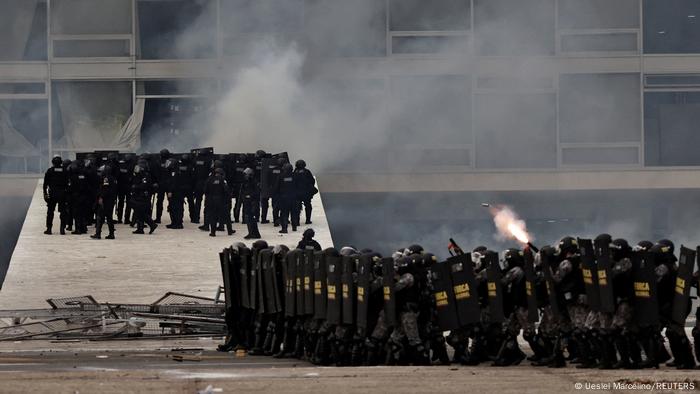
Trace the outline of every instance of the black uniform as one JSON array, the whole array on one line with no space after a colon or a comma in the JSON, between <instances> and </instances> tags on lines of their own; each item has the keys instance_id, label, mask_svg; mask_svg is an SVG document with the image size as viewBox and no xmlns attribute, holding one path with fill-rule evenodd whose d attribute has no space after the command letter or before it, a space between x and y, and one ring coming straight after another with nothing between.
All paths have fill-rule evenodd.
<instances>
[{"instance_id":1,"label":"black uniform","mask_svg":"<svg viewBox=\"0 0 700 394\"><path fill-rule=\"evenodd\" d=\"M117 177L117 223L122 223L131 224L131 208L128 203L128 197L130 193L130 189L132 182L132 176L134 165L134 156L129 154L118 160L118 166L112 168L117 170L116 179Z\"/></svg>"},{"instance_id":2,"label":"black uniform","mask_svg":"<svg viewBox=\"0 0 700 394\"><path fill-rule=\"evenodd\" d=\"M306 168L306 163L302 160L298 160L296 163L296 167L294 171L294 177L299 189L297 206L298 206L296 213L297 217L296 222L299 223L300 219L301 205L303 204L305 212L305 217L306 219L305 224L311 224L312 205L311 201L313 197L318 191L315 186L315 179L312 174L311 171ZM293 218L293 224L294 222L294 216Z\"/></svg>"},{"instance_id":3,"label":"black uniform","mask_svg":"<svg viewBox=\"0 0 700 394\"><path fill-rule=\"evenodd\" d=\"M77 160L71 164L70 171L68 191L69 190L70 205L72 208L72 213L75 224L74 230L71 234L83 234L87 233L87 221L93 204L91 186L90 188L89 180L84 168L80 166L81 161Z\"/></svg>"},{"instance_id":4,"label":"black uniform","mask_svg":"<svg viewBox=\"0 0 700 394\"><path fill-rule=\"evenodd\" d=\"M245 236L246 239L257 239L261 237L257 226L258 214L259 210L260 192L259 184L253 176L252 170L249 167L246 171L246 179L241 188L240 197L243 202L243 211L244 219L247 225L248 231L248 235Z\"/></svg>"},{"instance_id":5,"label":"black uniform","mask_svg":"<svg viewBox=\"0 0 700 394\"><path fill-rule=\"evenodd\" d=\"M177 161L172 160L172 166L168 169L170 178L168 192L169 211L171 219L171 224L166 226L171 229L183 229L184 211L184 205L185 199L191 195L192 181L191 171L186 157Z\"/></svg>"},{"instance_id":6,"label":"black uniform","mask_svg":"<svg viewBox=\"0 0 700 394\"><path fill-rule=\"evenodd\" d=\"M143 234L144 222L148 225L150 229L149 233L153 232L157 226L151 218L150 214L151 210L151 199L154 188L155 189L153 180L150 173L145 170L145 166L141 165L136 166L133 178L131 198L131 205L134 211L134 219L137 228L134 234Z\"/></svg>"},{"instance_id":7,"label":"black uniform","mask_svg":"<svg viewBox=\"0 0 700 394\"><path fill-rule=\"evenodd\" d=\"M298 225L298 218L295 222L295 217L298 217L297 209L298 205L297 201L299 192L298 187L292 172L292 166L288 163L283 166L281 176L279 177L277 186L275 191L276 203L280 210L280 214L279 218L281 227L280 233L287 233L288 231L289 220L291 215L292 221L292 227L293 231L296 231Z\"/></svg>"},{"instance_id":8,"label":"black uniform","mask_svg":"<svg viewBox=\"0 0 700 394\"><path fill-rule=\"evenodd\" d=\"M48 209L46 219L46 229L45 234L51 234L54 212L57 206L60 217L60 233L65 235L65 227L67 224L67 198L68 180L67 171L63 168L61 158L57 156L52 161L53 166L46 171L44 179L43 190L44 199L48 205Z\"/></svg>"},{"instance_id":9,"label":"black uniform","mask_svg":"<svg viewBox=\"0 0 700 394\"><path fill-rule=\"evenodd\" d=\"M91 238L100 239L102 226L105 221L107 222L109 233L106 239L114 239L114 228L113 215L114 207L117 196L118 185L117 180L111 173L111 169L109 166L105 166L102 173L98 191L98 196L96 214L96 222L95 233Z\"/></svg>"},{"instance_id":10,"label":"black uniform","mask_svg":"<svg viewBox=\"0 0 700 394\"><path fill-rule=\"evenodd\" d=\"M230 191L228 184L222 171L217 170L214 175L210 176L205 185L204 192L206 199L206 206L205 211L209 216L207 220L210 228L210 236L216 236L217 222L226 226L229 235L233 234L230 218L227 208L230 200Z\"/></svg>"}]
</instances>

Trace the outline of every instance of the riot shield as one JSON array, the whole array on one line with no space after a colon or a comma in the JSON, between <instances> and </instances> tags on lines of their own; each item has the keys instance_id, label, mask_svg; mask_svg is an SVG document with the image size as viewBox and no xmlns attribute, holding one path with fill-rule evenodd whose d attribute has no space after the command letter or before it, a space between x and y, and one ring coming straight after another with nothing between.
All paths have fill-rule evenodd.
<instances>
[{"instance_id":1,"label":"riot shield","mask_svg":"<svg viewBox=\"0 0 700 394\"><path fill-rule=\"evenodd\" d=\"M496 323L503 322L505 319L503 307L504 302L502 284L501 280L502 276L499 262L498 253L489 250L484 258L484 261L487 267L487 284L489 304L489 318L491 322Z\"/></svg>"},{"instance_id":2,"label":"riot shield","mask_svg":"<svg viewBox=\"0 0 700 394\"><path fill-rule=\"evenodd\" d=\"M285 257L283 266L284 270L285 292L285 317L296 317L296 294L295 289L296 267L296 262L294 261L296 257L292 250Z\"/></svg>"},{"instance_id":3,"label":"riot shield","mask_svg":"<svg viewBox=\"0 0 700 394\"><path fill-rule=\"evenodd\" d=\"M594 248L595 249L598 287L599 291L599 303L601 312L612 313L615 311L615 300L612 281L612 261L608 242L595 242Z\"/></svg>"},{"instance_id":4,"label":"riot shield","mask_svg":"<svg viewBox=\"0 0 700 394\"><path fill-rule=\"evenodd\" d=\"M394 260L390 257L382 258L383 299L384 297L384 321L387 327L392 327L396 325L397 321L397 315L395 291L396 278L395 275Z\"/></svg>"},{"instance_id":5,"label":"riot shield","mask_svg":"<svg viewBox=\"0 0 700 394\"><path fill-rule=\"evenodd\" d=\"M246 247L238 248L238 257L240 261L239 275L240 291L241 306L246 309L254 309L255 307L251 302L250 293L250 273L252 265L252 258L250 249Z\"/></svg>"},{"instance_id":6,"label":"riot shield","mask_svg":"<svg viewBox=\"0 0 700 394\"><path fill-rule=\"evenodd\" d=\"M690 309L690 293L696 257L696 251L685 247L681 246L676 279L673 304L672 309L672 319L681 326L685 326L685 322Z\"/></svg>"},{"instance_id":7,"label":"riot shield","mask_svg":"<svg viewBox=\"0 0 700 394\"><path fill-rule=\"evenodd\" d=\"M276 295L276 302L278 306L277 313L286 311L286 293L285 276L286 266L285 268L286 260L286 255L288 251L283 251L276 254L273 253L274 277L273 287L274 287Z\"/></svg>"},{"instance_id":8,"label":"riot shield","mask_svg":"<svg viewBox=\"0 0 700 394\"><path fill-rule=\"evenodd\" d=\"M342 315L342 311L341 290L342 286L341 281L342 268L341 263L341 257L334 254L329 254L325 256L326 262L327 300L327 305L326 322L332 325L340 324Z\"/></svg>"},{"instance_id":9,"label":"riot shield","mask_svg":"<svg viewBox=\"0 0 700 394\"><path fill-rule=\"evenodd\" d=\"M237 308L241 308L240 285L240 259L237 252L232 246L228 248L224 249L228 259L228 264L229 282L231 289L232 307Z\"/></svg>"},{"instance_id":10,"label":"riot shield","mask_svg":"<svg viewBox=\"0 0 700 394\"><path fill-rule=\"evenodd\" d=\"M232 294L233 287L230 281L230 263L229 254L225 248L223 251L219 253L220 260L220 264L222 275L223 281L224 293L225 307L228 309L233 307L233 300L234 298Z\"/></svg>"},{"instance_id":11,"label":"riot shield","mask_svg":"<svg viewBox=\"0 0 700 394\"><path fill-rule=\"evenodd\" d=\"M342 324L355 325L356 309L356 292L353 274L355 270L355 265L359 263L359 256L343 256L341 261L342 265L341 283L342 287Z\"/></svg>"},{"instance_id":12,"label":"riot shield","mask_svg":"<svg viewBox=\"0 0 700 394\"><path fill-rule=\"evenodd\" d=\"M368 323L368 305L370 293L370 275L373 263L371 254L363 254L360 258L360 264L358 268L357 275L356 302L356 325L360 328L366 328Z\"/></svg>"},{"instance_id":13,"label":"riot shield","mask_svg":"<svg viewBox=\"0 0 700 394\"><path fill-rule=\"evenodd\" d=\"M303 280L304 305L305 311L305 315L314 315L314 294L312 286L313 286L314 274L314 250L305 250L300 253L302 255L304 271Z\"/></svg>"},{"instance_id":14,"label":"riot shield","mask_svg":"<svg viewBox=\"0 0 700 394\"><path fill-rule=\"evenodd\" d=\"M456 329L460 327L460 322L457 313L454 290L452 280L450 276L450 262L441 262L432 265L430 268L430 277L435 305L437 314L437 320L438 326L441 331L447 331Z\"/></svg>"},{"instance_id":15,"label":"riot shield","mask_svg":"<svg viewBox=\"0 0 700 394\"><path fill-rule=\"evenodd\" d=\"M540 253L543 274L545 281L546 290L551 312L557 318L561 318L563 314L563 307L560 303L557 291L557 286L554 280L554 272L557 268L554 256L548 253Z\"/></svg>"},{"instance_id":16,"label":"riot shield","mask_svg":"<svg viewBox=\"0 0 700 394\"><path fill-rule=\"evenodd\" d=\"M277 165L276 160L272 158L263 158L261 162L261 179L260 184L261 192L260 194L262 199L267 199L272 197L274 185L273 172L274 170L278 170L279 175L279 169Z\"/></svg>"},{"instance_id":17,"label":"riot shield","mask_svg":"<svg viewBox=\"0 0 700 394\"><path fill-rule=\"evenodd\" d=\"M534 268L534 256L530 248L526 248L523 255L524 259L524 266L525 280L528 315L528 322L535 323L539 321L539 317L537 297L535 286L536 286L536 274Z\"/></svg>"},{"instance_id":18,"label":"riot shield","mask_svg":"<svg viewBox=\"0 0 700 394\"><path fill-rule=\"evenodd\" d=\"M462 254L448 258L447 262L448 268L446 273L450 277L445 281L451 283L451 288L447 288L447 298L453 297L457 322L462 326L480 322L480 310L478 298L478 287L473 269L473 265L470 254ZM449 323L454 325L454 322Z\"/></svg>"},{"instance_id":19,"label":"riot shield","mask_svg":"<svg viewBox=\"0 0 700 394\"><path fill-rule=\"evenodd\" d=\"M596 266L595 254L592 241L589 239L578 238L578 244L580 249L581 259L581 267L586 295L588 306L594 311L600 311L600 292L598 286L598 270Z\"/></svg>"},{"instance_id":20,"label":"riot shield","mask_svg":"<svg viewBox=\"0 0 700 394\"><path fill-rule=\"evenodd\" d=\"M324 252L319 251L314 253L314 258L313 262L314 266L313 284L314 304L314 319L326 319L327 290L326 285L326 265Z\"/></svg>"},{"instance_id":21,"label":"riot shield","mask_svg":"<svg viewBox=\"0 0 700 394\"><path fill-rule=\"evenodd\" d=\"M255 311L259 314L267 313L266 308L265 296L263 284L263 277L261 255L261 250L253 250L252 256L251 283L251 299L255 301L254 305L256 306Z\"/></svg>"},{"instance_id":22,"label":"riot shield","mask_svg":"<svg viewBox=\"0 0 700 394\"><path fill-rule=\"evenodd\" d=\"M634 287L634 320L639 327L655 326L659 324L659 309L656 278L655 273L654 254L644 251L642 252L634 252L632 255L632 264Z\"/></svg>"},{"instance_id":23,"label":"riot shield","mask_svg":"<svg viewBox=\"0 0 700 394\"><path fill-rule=\"evenodd\" d=\"M265 303L265 312L270 314L280 312L282 309L279 298L279 295L275 286L275 277L276 275L275 270L273 248L268 248L260 251L260 263L262 275L261 278L261 282L263 286L264 299Z\"/></svg>"},{"instance_id":24,"label":"riot shield","mask_svg":"<svg viewBox=\"0 0 700 394\"><path fill-rule=\"evenodd\" d=\"M295 249L289 252L295 256L293 260L295 263L295 280L296 312L296 316L303 316L306 314L305 303L304 288L303 284L304 278L304 259L303 252L299 249Z\"/></svg>"}]
</instances>

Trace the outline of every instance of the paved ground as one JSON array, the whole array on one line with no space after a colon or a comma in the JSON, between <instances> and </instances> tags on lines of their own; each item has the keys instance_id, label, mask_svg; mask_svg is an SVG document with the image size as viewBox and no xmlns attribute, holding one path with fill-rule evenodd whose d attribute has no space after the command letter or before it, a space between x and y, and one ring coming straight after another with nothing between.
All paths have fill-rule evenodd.
<instances>
[{"instance_id":1,"label":"paved ground","mask_svg":"<svg viewBox=\"0 0 700 394\"><path fill-rule=\"evenodd\" d=\"M270 357L238 356L213 351L218 339L195 340L92 342L73 342L25 341L17 343L0 343L0 393L41 392L62 393L129 392L168 393L196 393L211 385L215 392L234 393L249 392L302 393L491 393L555 393L593 390L576 390L576 384L597 383L610 384L610 389L594 390L597 392L679 392L679 390L661 390L654 385L651 390L615 390L612 385L630 382L649 384L666 383L692 383L696 388L693 392L700 391L700 371L680 371L664 368L654 371L614 371L582 370L571 367L564 369L536 368L524 365L509 368L452 366L448 367L377 367L331 368L316 367L296 360L278 360Z\"/></svg>"},{"instance_id":2,"label":"paved ground","mask_svg":"<svg viewBox=\"0 0 700 394\"><path fill-rule=\"evenodd\" d=\"M166 212L162 225L151 235L133 235L129 226L117 225L116 240L92 240L86 235L58 235L58 213L54 221L54 236L44 235L46 206L39 182L37 186L0 293L0 309L46 308L46 298L92 295L100 302L151 303L169 291L212 297L222 281L217 252L234 242L242 240L247 233L244 225L234 224L237 234L226 236L219 232L215 239L186 221L184 230L170 230L163 227L170 222ZM260 225L261 236L271 244L286 244L295 248L304 229L311 226L316 232L316 238L323 247L329 247L333 244L320 195L314 197L313 225L303 226L296 232L283 236L270 224Z\"/></svg>"}]
</instances>

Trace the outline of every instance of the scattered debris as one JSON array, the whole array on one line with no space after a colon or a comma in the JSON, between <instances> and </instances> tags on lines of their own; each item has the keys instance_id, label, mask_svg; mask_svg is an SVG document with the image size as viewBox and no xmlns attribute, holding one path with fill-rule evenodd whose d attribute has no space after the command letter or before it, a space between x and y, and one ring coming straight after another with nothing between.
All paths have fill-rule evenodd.
<instances>
[{"instance_id":1,"label":"scattered debris","mask_svg":"<svg viewBox=\"0 0 700 394\"><path fill-rule=\"evenodd\" d=\"M57 341L65 341L127 339L160 338L201 337L221 336L226 334L224 304L216 299L173 292L169 292L151 304L127 304L99 303L91 295L74 297L47 299L50 309L13 310L0 311L0 341L6 341L22 339L51 339Z\"/></svg>"}]
</instances>

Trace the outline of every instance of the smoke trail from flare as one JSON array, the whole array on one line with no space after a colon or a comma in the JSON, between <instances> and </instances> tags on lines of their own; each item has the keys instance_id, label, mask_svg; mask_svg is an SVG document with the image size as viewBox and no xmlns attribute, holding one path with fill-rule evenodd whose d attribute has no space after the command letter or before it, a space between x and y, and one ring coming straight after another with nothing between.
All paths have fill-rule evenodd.
<instances>
[{"instance_id":1,"label":"smoke trail from flare","mask_svg":"<svg viewBox=\"0 0 700 394\"><path fill-rule=\"evenodd\" d=\"M499 236L504 239L514 239L524 244L526 244L533 239L527 231L525 222L519 218L515 212L510 208L506 206L498 206L496 207L491 207L490 211L493 216L494 223L497 229Z\"/></svg>"}]
</instances>

